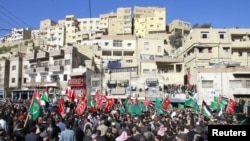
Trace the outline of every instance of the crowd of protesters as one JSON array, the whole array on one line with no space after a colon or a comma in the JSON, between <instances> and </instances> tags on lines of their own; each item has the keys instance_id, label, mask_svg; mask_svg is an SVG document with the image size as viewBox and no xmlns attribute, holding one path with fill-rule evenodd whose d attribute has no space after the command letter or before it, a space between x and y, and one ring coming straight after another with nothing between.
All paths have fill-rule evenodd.
<instances>
[{"instance_id":1,"label":"crowd of protesters","mask_svg":"<svg viewBox=\"0 0 250 141\"><path fill-rule=\"evenodd\" d=\"M42 115L37 120L33 120L29 113L29 109L30 103L26 101L20 101L16 103L8 99L6 102L0 102L0 141L208 141L208 124L224 125L227 124L234 125L239 124L235 117L225 112L220 116L215 112L212 117L207 118L201 113L197 115L194 113L192 108L185 107L185 109L181 110L177 108L173 108L164 114L159 115L155 114L154 107L149 107L148 110L135 117L128 113L123 115L118 111L119 103L116 104L111 112L104 112L100 110L95 111L87 110L81 115L74 114L74 108L76 108L76 104L67 102L69 103L64 106L71 108L63 115L59 114L55 108L48 106L43 111Z\"/></svg>"}]
</instances>

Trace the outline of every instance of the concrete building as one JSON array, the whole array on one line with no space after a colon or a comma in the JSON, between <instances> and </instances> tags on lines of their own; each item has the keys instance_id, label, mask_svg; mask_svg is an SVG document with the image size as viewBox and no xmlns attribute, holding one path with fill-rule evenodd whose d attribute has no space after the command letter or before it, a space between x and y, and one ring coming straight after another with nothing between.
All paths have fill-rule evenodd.
<instances>
[{"instance_id":1,"label":"concrete building","mask_svg":"<svg viewBox=\"0 0 250 141\"><path fill-rule=\"evenodd\" d=\"M38 50L40 51L35 51L32 53L28 54L24 57L23 66L20 68L23 69L23 70L21 82L22 82L22 86L20 89L20 91L27 89L38 89L42 90L46 87L53 88L55 88L59 94L64 94L67 87L71 72L72 73L72 68L77 68L80 66L85 66L85 62L83 62L87 59L85 56L78 52L76 48L72 46L67 46L67 47L46 51ZM27 93L24 94L27 95Z\"/></svg>"},{"instance_id":2,"label":"concrete building","mask_svg":"<svg viewBox=\"0 0 250 141\"><path fill-rule=\"evenodd\" d=\"M184 62L186 66L186 72L191 72L192 76L189 83L194 84L198 82L196 76L198 68L208 68L219 63L228 63L232 66L242 66L249 67L249 63L250 47L249 49L250 43L249 36L250 29L204 29L192 29L189 35L185 37L183 43L183 47L181 47L175 52L177 57L184 57Z\"/></svg>"},{"instance_id":3,"label":"concrete building","mask_svg":"<svg viewBox=\"0 0 250 141\"><path fill-rule=\"evenodd\" d=\"M197 78L197 95L195 95L195 97L200 105L204 99L209 105L211 101L213 101L214 96L219 97L233 98L237 100L237 99L242 98L247 99L245 100L250 101L250 97L249 93L250 89L250 68L242 67L232 67L228 65L222 65L219 67L215 68L202 68L198 69Z\"/></svg>"},{"instance_id":4,"label":"concrete building","mask_svg":"<svg viewBox=\"0 0 250 141\"><path fill-rule=\"evenodd\" d=\"M117 8L117 10L116 14L111 13L109 17L108 15L108 35L127 35L132 34L132 14L131 9L130 7L126 7L124 8Z\"/></svg>"},{"instance_id":5,"label":"concrete building","mask_svg":"<svg viewBox=\"0 0 250 141\"><path fill-rule=\"evenodd\" d=\"M65 44L65 26L63 25L53 25L55 26L48 27L47 30L47 44L48 48L47 46L48 50L50 50L57 49L63 47Z\"/></svg>"},{"instance_id":6,"label":"concrete building","mask_svg":"<svg viewBox=\"0 0 250 141\"><path fill-rule=\"evenodd\" d=\"M10 33L1 38L1 43L10 42L16 42L24 40L31 39L31 29L29 28L15 28L11 29L2 29L0 30L5 30L10 32Z\"/></svg>"},{"instance_id":7,"label":"concrete building","mask_svg":"<svg viewBox=\"0 0 250 141\"><path fill-rule=\"evenodd\" d=\"M184 21L176 19L177 20L174 20L170 23L169 23L168 27L169 25L169 31L170 33L181 32L183 36L187 36L190 32L191 28L191 23L189 22Z\"/></svg>"},{"instance_id":8,"label":"concrete building","mask_svg":"<svg viewBox=\"0 0 250 141\"><path fill-rule=\"evenodd\" d=\"M39 34L40 32L39 36L41 40L47 41L47 34L48 28L57 24L56 22L50 19L45 19L40 21Z\"/></svg>"},{"instance_id":9,"label":"concrete building","mask_svg":"<svg viewBox=\"0 0 250 141\"><path fill-rule=\"evenodd\" d=\"M5 98L7 95L8 94L10 93L9 85L8 81L9 82L10 65L10 63L8 59L4 57L3 56L0 60L0 98Z\"/></svg>"},{"instance_id":10,"label":"concrete building","mask_svg":"<svg viewBox=\"0 0 250 141\"><path fill-rule=\"evenodd\" d=\"M150 33L157 33L166 32L166 9L162 7L141 7L135 6L134 9L133 15L134 35L136 35L136 37L140 37L142 38L149 34Z\"/></svg>"}]
</instances>

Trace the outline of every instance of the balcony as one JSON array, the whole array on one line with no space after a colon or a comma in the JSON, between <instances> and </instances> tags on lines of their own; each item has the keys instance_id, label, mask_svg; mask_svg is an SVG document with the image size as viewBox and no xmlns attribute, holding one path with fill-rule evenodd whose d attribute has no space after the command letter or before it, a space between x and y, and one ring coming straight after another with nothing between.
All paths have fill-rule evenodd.
<instances>
[{"instance_id":1,"label":"balcony","mask_svg":"<svg viewBox=\"0 0 250 141\"><path fill-rule=\"evenodd\" d=\"M41 73L42 72L48 72L49 68L48 70L48 67L37 67L36 70L36 72L40 73L39 72Z\"/></svg>"},{"instance_id":2,"label":"balcony","mask_svg":"<svg viewBox=\"0 0 250 141\"><path fill-rule=\"evenodd\" d=\"M60 49L56 49L58 50L51 50L49 54L49 56L54 57L63 56L64 55L64 51Z\"/></svg>"},{"instance_id":3,"label":"balcony","mask_svg":"<svg viewBox=\"0 0 250 141\"><path fill-rule=\"evenodd\" d=\"M37 55L37 59L48 58L49 56L48 52L38 52Z\"/></svg>"},{"instance_id":4,"label":"balcony","mask_svg":"<svg viewBox=\"0 0 250 141\"><path fill-rule=\"evenodd\" d=\"M55 66L50 66L49 69L51 72L57 72L65 70L64 69L64 67L59 65Z\"/></svg>"},{"instance_id":5,"label":"balcony","mask_svg":"<svg viewBox=\"0 0 250 141\"><path fill-rule=\"evenodd\" d=\"M36 73L36 69L32 68L25 70L25 74L32 74Z\"/></svg>"},{"instance_id":6,"label":"balcony","mask_svg":"<svg viewBox=\"0 0 250 141\"><path fill-rule=\"evenodd\" d=\"M35 54L34 53L30 53L30 54L25 55L24 59L28 61L36 59L35 58Z\"/></svg>"}]
</instances>

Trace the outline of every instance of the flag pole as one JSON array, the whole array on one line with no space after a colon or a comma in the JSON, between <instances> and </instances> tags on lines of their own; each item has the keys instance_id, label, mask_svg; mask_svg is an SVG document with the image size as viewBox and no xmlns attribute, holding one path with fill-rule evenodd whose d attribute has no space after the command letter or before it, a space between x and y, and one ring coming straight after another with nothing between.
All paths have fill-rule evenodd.
<instances>
[{"instance_id":1,"label":"flag pole","mask_svg":"<svg viewBox=\"0 0 250 141\"><path fill-rule=\"evenodd\" d=\"M27 115L25 120L24 127L26 126L28 119L28 118L30 114L30 111L29 113L32 103L33 105L34 95L34 94L36 90L35 90L32 97L31 102L29 106L28 114Z\"/></svg>"}]
</instances>

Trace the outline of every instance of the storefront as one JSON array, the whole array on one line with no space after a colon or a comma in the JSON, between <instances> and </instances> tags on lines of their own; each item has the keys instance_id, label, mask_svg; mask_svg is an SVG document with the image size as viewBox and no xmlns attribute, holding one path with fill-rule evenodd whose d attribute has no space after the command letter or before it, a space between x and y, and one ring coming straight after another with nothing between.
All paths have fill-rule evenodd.
<instances>
[{"instance_id":1,"label":"storefront","mask_svg":"<svg viewBox=\"0 0 250 141\"><path fill-rule=\"evenodd\" d=\"M12 97L13 101L22 100L26 100L32 98L33 95L35 90L13 90L12 93Z\"/></svg>"},{"instance_id":2,"label":"storefront","mask_svg":"<svg viewBox=\"0 0 250 141\"><path fill-rule=\"evenodd\" d=\"M2 89L0 89L0 99L5 98L4 94L4 90Z\"/></svg>"},{"instance_id":3,"label":"storefront","mask_svg":"<svg viewBox=\"0 0 250 141\"><path fill-rule=\"evenodd\" d=\"M71 90L75 90L76 94L78 97L82 97L84 93L85 95L86 93L86 86L85 79L86 79L84 75L80 76L71 76L71 78L72 79L68 80L68 88L69 86Z\"/></svg>"}]
</instances>

